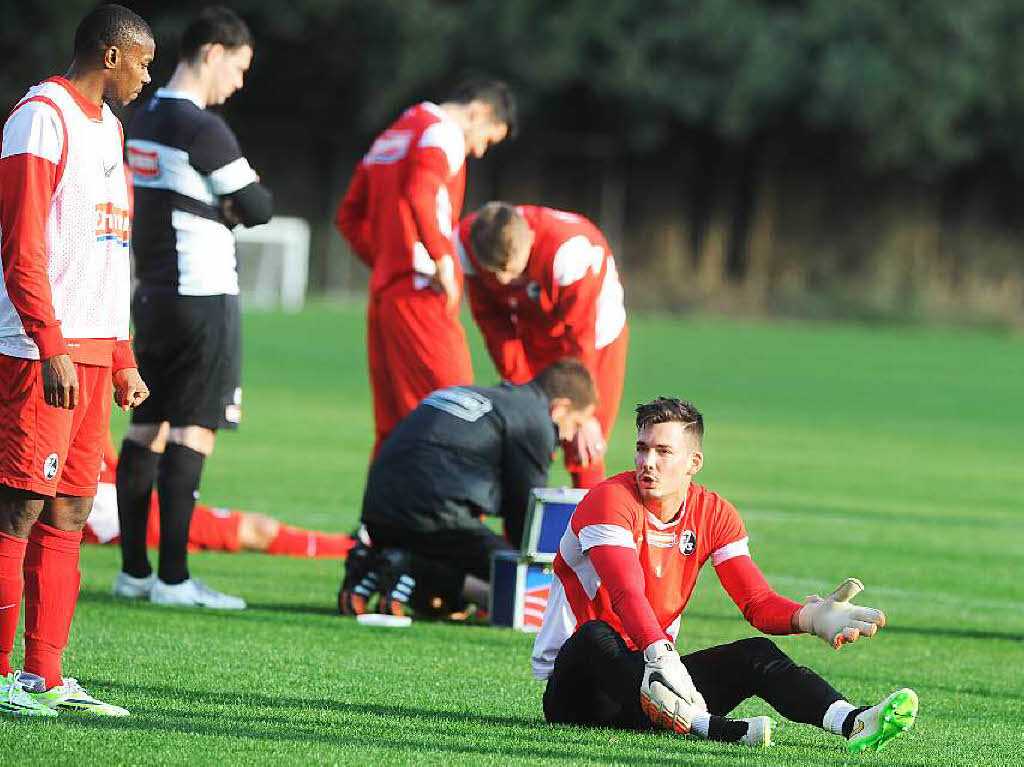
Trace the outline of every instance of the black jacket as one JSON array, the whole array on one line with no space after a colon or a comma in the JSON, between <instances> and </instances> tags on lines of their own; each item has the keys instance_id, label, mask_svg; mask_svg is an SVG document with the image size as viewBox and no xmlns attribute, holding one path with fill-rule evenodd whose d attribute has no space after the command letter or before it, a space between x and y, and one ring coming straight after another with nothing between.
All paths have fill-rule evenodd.
<instances>
[{"instance_id":1,"label":"black jacket","mask_svg":"<svg viewBox=\"0 0 1024 767\"><path fill-rule=\"evenodd\" d=\"M414 532L431 532L458 528L477 523L475 517L480 514L501 515L512 543L519 544L531 489L545 486L557 439L547 396L534 382L519 386L482 387L470 386L438 390L424 399L387 438L369 472L362 510L363 523Z\"/></svg>"}]
</instances>

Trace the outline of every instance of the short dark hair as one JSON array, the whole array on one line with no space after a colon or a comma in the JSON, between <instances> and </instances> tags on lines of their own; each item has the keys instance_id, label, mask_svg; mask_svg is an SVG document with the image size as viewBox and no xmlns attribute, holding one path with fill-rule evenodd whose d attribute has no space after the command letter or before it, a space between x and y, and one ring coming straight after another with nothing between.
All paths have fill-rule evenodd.
<instances>
[{"instance_id":1,"label":"short dark hair","mask_svg":"<svg viewBox=\"0 0 1024 767\"><path fill-rule=\"evenodd\" d=\"M491 201L487 203L478 210L470 228L470 244L474 254L482 266L489 269L502 269L508 264L512 251L512 237L515 233L514 222L521 221L525 227L525 222L519 215L515 206L504 202Z\"/></svg>"},{"instance_id":2,"label":"short dark hair","mask_svg":"<svg viewBox=\"0 0 1024 767\"><path fill-rule=\"evenodd\" d=\"M463 81L450 91L444 101L460 104L467 104L473 101L480 101L491 107L495 122L506 124L508 131L508 138L515 138L518 132L518 112L516 99L508 84L501 80L478 77Z\"/></svg>"},{"instance_id":3,"label":"short dark hair","mask_svg":"<svg viewBox=\"0 0 1024 767\"><path fill-rule=\"evenodd\" d=\"M154 39L153 32L148 22L132 10L116 4L104 4L98 6L84 17L77 27L74 39L74 54L76 58L87 57L113 46L124 46L140 38Z\"/></svg>"},{"instance_id":4,"label":"short dark hair","mask_svg":"<svg viewBox=\"0 0 1024 767\"><path fill-rule=\"evenodd\" d=\"M637 405L636 410L636 426L638 430L655 424L671 422L678 422L683 424L695 434L699 445L702 441L704 433L704 422L702 414L691 402L669 397L658 397L651 402Z\"/></svg>"},{"instance_id":5,"label":"short dark hair","mask_svg":"<svg viewBox=\"0 0 1024 767\"><path fill-rule=\"evenodd\" d=\"M225 48L231 50L246 46L253 47L253 39L250 29L244 20L232 10L223 6L210 6L205 8L189 24L183 32L180 49L180 59L190 61L195 60L203 46L210 44L220 44Z\"/></svg>"},{"instance_id":6,"label":"short dark hair","mask_svg":"<svg viewBox=\"0 0 1024 767\"><path fill-rule=\"evenodd\" d=\"M581 411L597 403L597 391L594 381L586 367L576 358L562 358L544 369L534 380L545 393L549 399L566 398L570 400L573 409Z\"/></svg>"}]
</instances>

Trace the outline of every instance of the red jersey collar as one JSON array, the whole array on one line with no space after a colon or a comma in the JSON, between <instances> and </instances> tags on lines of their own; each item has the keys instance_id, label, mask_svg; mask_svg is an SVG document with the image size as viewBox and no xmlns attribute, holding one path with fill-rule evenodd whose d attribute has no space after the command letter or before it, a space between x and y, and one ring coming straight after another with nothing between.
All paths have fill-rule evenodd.
<instances>
[{"instance_id":1,"label":"red jersey collar","mask_svg":"<svg viewBox=\"0 0 1024 767\"><path fill-rule=\"evenodd\" d=\"M98 107L87 99L69 80L61 76L55 76L43 81L56 83L65 89L89 119L97 122L102 121L102 106Z\"/></svg>"}]
</instances>

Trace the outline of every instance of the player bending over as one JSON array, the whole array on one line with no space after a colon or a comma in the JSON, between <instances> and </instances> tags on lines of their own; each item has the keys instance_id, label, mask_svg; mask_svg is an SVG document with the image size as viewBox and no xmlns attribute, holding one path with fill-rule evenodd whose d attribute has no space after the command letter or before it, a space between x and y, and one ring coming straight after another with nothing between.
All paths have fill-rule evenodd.
<instances>
[{"instance_id":1,"label":"player bending over","mask_svg":"<svg viewBox=\"0 0 1024 767\"><path fill-rule=\"evenodd\" d=\"M769 585L749 555L747 534L738 511L722 497L690 481L702 466L703 418L689 402L662 397L637 407L635 471L613 476L589 492L574 512L555 559L551 596L532 654L535 677L548 680L542 705L548 722L631 728L659 727L712 740L770 746L772 721L764 716L740 720L725 718L742 700L759 696L789 720L814 725L846 738L849 750L878 749L913 724L919 703L912 689L898 690L873 707L855 707L815 672L797 665L770 640L758 636L680 656L673 644L700 568L709 559L728 594L753 626L766 634L812 633L835 647L875 633L886 622L882 612L849 603L864 586L850 578L825 599L811 597L802 605L780 596Z\"/></svg>"},{"instance_id":2,"label":"player bending over","mask_svg":"<svg viewBox=\"0 0 1024 767\"><path fill-rule=\"evenodd\" d=\"M492 552L519 547L531 488L546 486L551 459L559 437L569 439L592 414L596 397L593 381L583 364L575 360L561 360L541 372L536 379L519 386L481 387L453 387L433 392L387 437L369 471L361 516L374 548L356 547L349 558L339 598L339 611L349 614L365 612L372 595L381 594L378 612L400 614L405 603L422 612L449 614L463 609L466 602L487 606ZM506 536L495 533L479 519L482 514L502 517Z\"/></svg>"},{"instance_id":3,"label":"player bending over","mask_svg":"<svg viewBox=\"0 0 1024 767\"><path fill-rule=\"evenodd\" d=\"M191 519L188 534L188 550L256 551L270 554L302 557L344 559L356 540L348 535L327 533L286 525L275 519L263 514L207 506L196 503ZM117 459L113 444L109 442L94 503L83 532L83 542L93 544L113 544L119 542L120 530L115 482ZM159 495L151 492L148 524L146 530L146 544L149 549L158 548L160 539ZM123 588L114 595L131 598L148 598L151 592L144 588L132 591Z\"/></svg>"},{"instance_id":4,"label":"player bending over","mask_svg":"<svg viewBox=\"0 0 1024 767\"><path fill-rule=\"evenodd\" d=\"M581 215L543 207L491 202L461 221L456 242L465 273L471 309L501 378L517 384L531 380L541 370L561 357L578 357L593 376L600 398L594 414L582 427L573 441L563 443L565 462L576 487L591 488L604 478L604 454L622 394L629 333L623 299L623 290L610 247L598 227Z\"/></svg>"}]
</instances>

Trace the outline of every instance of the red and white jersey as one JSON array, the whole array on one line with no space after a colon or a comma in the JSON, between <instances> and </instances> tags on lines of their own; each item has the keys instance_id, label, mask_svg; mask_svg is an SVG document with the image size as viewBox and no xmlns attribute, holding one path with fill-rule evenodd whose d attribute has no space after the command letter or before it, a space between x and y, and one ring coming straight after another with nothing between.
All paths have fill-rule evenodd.
<instances>
[{"instance_id":1,"label":"red and white jersey","mask_svg":"<svg viewBox=\"0 0 1024 767\"><path fill-rule=\"evenodd\" d=\"M500 375L515 384L525 383L558 359L568 356L579 358L593 375L596 371L597 352L615 341L627 327L623 291L611 249L599 229L582 215L536 206L517 206L535 237L524 274L514 285L501 285L491 273L481 268L470 243L470 230L476 214L466 217L459 225L457 244L465 276L470 306Z\"/></svg>"},{"instance_id":2,"label":"red and white jersey","mask_svg":"<svg viewBox=\"0 0 1024 767\"><path fill-rule=\"evenodd\" d=\"M457 269L452 234L460 216L464 197L466 145L463 130L434 103L425 102L407 109L401 117L378 137L360 163L336 214L336 224L355 252L372 270L370 292L378 293L401 281L411 280L416 289L427 287L436 271L436 261L448 255Z\"/></svg>"},{"instance_id":3,"label":"red and white jersey","mask_svg":"<svg viewBox=\"0 0 1024 767\"><path fill-rule=\"evenodd\" d=\"M674 521L663 523L642 505L633 471L610 477L590 491L578 505L561 540L554 564L554 577L542 626L533 649L533 670L538 680L549 677L557 654L576 627L590 620L603 620L615 628L631 648L636 650L612 607L610 598L591 562L587 551L596 546L622 547L636 550L645 579L644 591L661 629L674 640L678 633L681 614L691 595L700 569L709 558L715 567L737 556L749 555L747 533L737 510L723 498L701 486L690 484L684 508Z\"/></svg>"},{"instance_id":4,"label":"red and white jersey","mask_svg":"<svg viewBox=\"0 0 1024 767\"><path fill-rule=\"evenodd\" d=\"M0 291L0 354L32 359L68 352L77 363L111 365L115 339L127 340L129 329L130 274L129 256L130 198L123 158L123 133L119 122L106 104L100 108L88 101L64 78L54 77L30 89L14 109L4 125L0 161L0 237L4 279Z\"/></svg>"}]
</instances>

